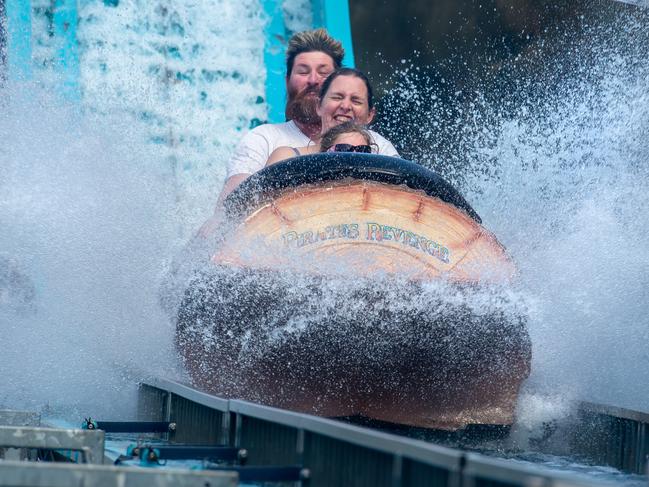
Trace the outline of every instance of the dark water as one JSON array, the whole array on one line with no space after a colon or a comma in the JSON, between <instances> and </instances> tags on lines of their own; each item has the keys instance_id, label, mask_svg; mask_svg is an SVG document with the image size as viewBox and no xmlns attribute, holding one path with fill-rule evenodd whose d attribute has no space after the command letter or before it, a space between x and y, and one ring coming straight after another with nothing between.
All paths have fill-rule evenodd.
<instances>
[{"instance_id":1,"label":"dark water","mask_svg":"<svg viewBox=\"0 0 649 487\"><path fill-rule=\"evenodd\" d=\"M305 389L315 398L304 401L326 404L339 402L352 410L364 407L364 402L399 401L407 407L419 400L438 400L437 395L446 394L460 404L467 390L476 389L484 396L476 410L500 407L499 398L492 399L492 381L501 382L505 398L513 382L518 384L529 372L530 342L526 327L526 310L524 298L508 288L456 284L448 282L416 282L380 275L370 278L347 276L342 274L324 277L287 272L238 270L224 267L207 270L192 281L180 309L177 340L182 354L198 383L220 395L239 397L277 406L288 404ZM475 401L469 401L466 414L473 410ZM350 402L361 400L358 406Z\"/></svg>"}]
</instances>

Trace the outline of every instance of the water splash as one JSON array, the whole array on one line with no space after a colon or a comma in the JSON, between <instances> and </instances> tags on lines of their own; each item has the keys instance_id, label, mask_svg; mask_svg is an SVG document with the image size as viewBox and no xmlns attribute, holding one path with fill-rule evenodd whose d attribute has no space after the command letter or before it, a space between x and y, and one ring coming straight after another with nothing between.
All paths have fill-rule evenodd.
<instances>
[{"instance_id":1,"label":"water splash","mask_svg":"<svg viewBox=\"0 0 649 487\"><path fill-rule=\"evenodd\" d=\"M45 405L66 409L65 413L117 415L132 411L135 379L162 369L174 371L174 355L171 349L171 326L159 309L152 282L158 282L164 260L175 244L172 200L168 174L151 160L137 133L121 120L82 114L76 107L68 106L42 92L37 85L21 85L4 89L0 125L2 177L0 181L0 242L8 278L0 284L7 299L0 302L0 320L3 332L2 372L0 376L0 402L4 407L41 409ZM27 300L28 306L16 306Z\"/></svg>"},{"instance_id":2,"label":"water splash","mask_svg":"<svg viewBox=\"0 0 649 487\"><path fill-rule=\"evenodd\" d=\"M243 132L267 119L264 89L265 72L263 61L264 38L262 32L267 19L258 0L231 2L208 0L194 2L134 1L117 2L112 6L100 1L80 2L78 36L80 56L80 81L85 109L120 117L129 121L142 137L141 144L148 144L150 152L158 154L158 165L168 168L174 187L178 215L176 223L182 236L187 238L210 212L225 174L225 163Z\"/></svg>"},{"instance_id":3,"label":"water splash","mask_svg":"<svg viewBox=\"0 0 649 487\"><path fill-rule=\"evenodd\" d=\"M581 38L568 36L552 49L553 61L540 70L541 53L529 61L541 71L533 71L520 59L512 60L500 81L507 90L485 86L457 91L447 79L440 86L423 67L407 70L393 90L392 122L383 133L395 141L410 139L406 155L438 170L461 188L488 226L505 243L521 267L524 289L537 300L529 327L534 347L532 388L646 409L647 393L636 386L649 380L647 348L647 245L642 233L646 223L647 146L649 121L646 14L625 14L583 27ZM115 409L114 398L132 387L131 373L123 373L124 365L150 370L173 369L172 327L158 307L155 287L167 257L175 252L178 219L168 169L158 163L141 142L151 135L120 119L85 116L43 95L33 86L22 91L36 93L34 101L4 92L16 104L3 104L0 125L1 248L9 267L24 277L24 297L33 304L34 310L13 309L21 289L3 299L0 314L7 344L0 378L1 402L11 407L66 404L75 396L80 403ZM108 26L88 23L84 34L89 43ZM109 104L119 100L102 92L102 78L96 77L97 98ZM253 112L244 111L238 123L259 113L259 106ZM118 68L115 83L129 82ZM408 119L401 107L422 117ZM116 53L116 65L125 60ZM177 112L181 122L189 115Z\"/></svg>"},{"instance_id":4,"label":"water splash","mask_svg":"<svg viewBox=\"0 0 649 487\"><path fill-rule=\"evenodd\" d=\"M184 5L165 2L80 2L78 32L82 108L65 105L50 93L60 80L53 68L57 45L51 34L52 4L38 1L33 8L34 83L6 87L0 91L0 227L0 316L5 342L0 379L0 404L9 407L39 408L46 404L86 414L132 412L134 383L148 373L176 373L175 353L172 346L173 326L158 304L158 285L171 257L205 217L211 213L225 161L242 132L265 118L262 26L267 21L256 0L228 4L207 0Z\"/></svg>"},{"instance_id":5,"label":"water splash","mask_svg":"<svg viewBox=\"0 0 649 487\"><path fill-rule=\"evenodd\" d=\"M646 62L649 51L649 12L610 6L582 20L578 31L567 31L551 43L540 43L525 57L514 58L490 81L474 73L484 84L471 92L455 91L451 83L441 81L421 68L407 66L386 101L396 115L406 112L401 124L386 124L386 134L397 140L412 130L418 143L406 147L410 156L434 168L458 185L490 229L502 240L520 266L523 288L536 298L536 310L529 325L533 343L533 374L529 384L533 391L564 395L646 410L649 398L643 384L649 380L647 309L649 262L644 230L649 221L646 215L649 148L649 67Z\"/></svg>"},{"instance_id":6,"label":"water splash","mask_svg":"<svg viewBox=\"0 0 649 487\"><path fill-rule=\"evenodd\" d=\"M529 373L530 343L525 325L526 301L512 289L495 286L460 285L444 281L420 282L378 274L368 278L346 275L315 276L302 272L238 269L213 266L191 282L179 313L177 343L195 384L220 396L244 398L265 404L329 416L363 415L372 417L372 411L394 423L400 417L411 424L457 427L468 422L497 423L511 421L519 386Z\"/></svg>"}]
</instances>

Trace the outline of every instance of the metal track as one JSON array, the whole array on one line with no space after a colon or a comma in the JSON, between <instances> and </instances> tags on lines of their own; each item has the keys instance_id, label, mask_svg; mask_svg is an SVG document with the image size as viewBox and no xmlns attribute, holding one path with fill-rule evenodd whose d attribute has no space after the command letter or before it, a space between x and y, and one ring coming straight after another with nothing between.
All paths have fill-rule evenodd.
<instances>
[{"instance_id":1,"label":"metal track","mask_svg":"<svg viewBox=\"0 0 649 487\"><path fill-rule=\"evenodd\" d=\"M301 464L310 471L309 486L431 486L556 486L596 485L593 481L579 481L566 474L558 474L542 467L527 466L518 463L453 449L322 418L281 410L237 400L227 400L209 395L182 384L158 378L141 387L139 411L142 420L173 421L178 427L170 436L170 440L206 444L225 444L235 447L245 446L249 453L249 460L258 465ZM573 431L588 436L590 432L573 425ZM593 411L594 405L583 404L579 411ZM620 437L620 441L639 441L636 437ZM637 419L639 424L648 418L641 414ZM616 413L610 409L605 414Z\"/></svg>"},{"instance_id":2,"label":"metal track","mask_svg":"<svg viewBox=\"0 0 649 487\"><path fill-rule=\"evenodd\" d=\"M160 470L125 468L104 464L105 432L101 430L88 430L40 427L40 415L32 412L0 410L0 487L67 487L72 486L119 487L233 487L239 484L237 472L220 471ZM58 458L62 463L53 462Z\"/></svg>"},{"instance_id":3,"label":"metal track","mask_svg":"<svg viewBox=\"0 0 649 487\"><path fill-rule=\"evenodd\" d=\"M136 447L124 448L115 458L103 454L105 433L100 428L87 430L43 428L38 425L38 415L28 412L0 411L0 425L0 459L0 486L65 486L70 485L127 486L233 486L242 481L260 482L277 481L299 486L392 487L438 486L443 487L510 487L539 486L574 487L598 484L592 480L576 480L571 473L560 474L542 467L450 448L327 419L273 408L238 400L225 400L172 381L157 379L141 386L138 404L138 422L93 422L94 425L132 432L142 430L152 442L143 444L140 435ZM589 403L581 403L573 416L552 427L537 446L539 451L551 452L558 443L568 452L593 465L610 465L628 472L646 473L649 450L649 414ZM175 428L155 427L157 437L150 437L153 424L174 424ZM18 458L25 460L64 460L69 463L11 461ZM117 466L97 465L115 460ZM193 457L196 464L181 463ZM138 465L163 468L134 468ZM184 470L172 469L171 465L181 466Z\"/></svg>"},{"instance_id":4,"label":"metal track","mask_svg":"<svg viewBox=\"0 0 649 487\"><path fill-rule=\"evenodd\" d=\"M586 402L582 402L576 409L576 413L563 424L558 426L556 431L552 436L559 435L568 440L570 454L582 458L594 465L607 465L628 473L643 474L647 473L649 453L649 414L616 407Z\"/></svg>"}]
</instances>

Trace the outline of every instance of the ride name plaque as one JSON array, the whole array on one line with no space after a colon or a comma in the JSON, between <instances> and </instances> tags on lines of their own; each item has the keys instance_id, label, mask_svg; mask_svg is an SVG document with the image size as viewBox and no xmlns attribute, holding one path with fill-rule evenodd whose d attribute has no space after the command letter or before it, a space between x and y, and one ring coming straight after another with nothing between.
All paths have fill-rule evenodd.
<instances>
[{"instance_id":1,"label":"ride name plaque","mask_svg":"<svg viewBox=\"0 0 649 487\"><path fill-rule=\"evenodd\" d=\"M445 263L450 263L450 250L445 246L433 240L404 229L396 227L373 222L360 223L344 223L327 226L323 229L309 230L299 233L294 231L285 232L282 237L285 247L297 249L320 243L337 239L358 240L381 243L392 243L411 247L436 258Z\"/></svg>"}]
</instances>

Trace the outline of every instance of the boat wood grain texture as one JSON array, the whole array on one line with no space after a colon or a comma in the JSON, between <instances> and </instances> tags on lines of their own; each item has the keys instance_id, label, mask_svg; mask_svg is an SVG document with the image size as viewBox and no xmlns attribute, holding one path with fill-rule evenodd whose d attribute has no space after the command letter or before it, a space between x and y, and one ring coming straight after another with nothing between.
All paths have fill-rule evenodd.
<instances>
[{"instance_id":1,"label":"boat wood grain texture","mask_svg":"<svg viewBox=\"0 0 649 487\"><path fill-rule=\"evenodd\" d=\"M285 190L274 199L245 218L212 257L214 264L233 265L256 269L288 269L327 274L338 273L343 267L347 273L364 276L380 273L396 274L418 280L446 278L455 281L501 283L510 281L516 275L516 268L503 247L492 234L461 210L436 198L403 186L397 187L377 182L350 180Z\"/></svg>"}]
</instances>

